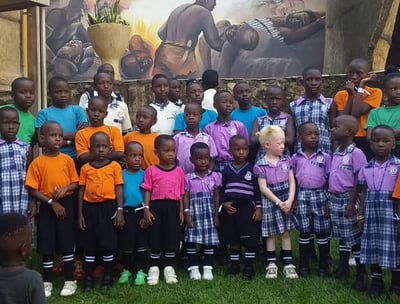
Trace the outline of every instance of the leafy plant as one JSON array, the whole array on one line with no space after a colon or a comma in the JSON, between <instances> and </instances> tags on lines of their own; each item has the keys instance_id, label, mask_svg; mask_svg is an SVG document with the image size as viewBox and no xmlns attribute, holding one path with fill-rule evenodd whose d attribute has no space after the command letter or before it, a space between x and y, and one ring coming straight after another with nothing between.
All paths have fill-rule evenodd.
<instances>
[{"instance_id":1,"label":"leafy plant","mask_svg":"<svg viewBox=\"0 0 400 304\"><path fill-rule=\"evenodd\" d=\"M97 6L96 4L94 10L94 15L92 15L88 13L88 19L89 25L91 25L103 23L115 23L125 25L130 25L127 21L122 18L119 12L119 6L120 0L117 0L110 8L106 9L104 13L100 14Z\"/></svg>"}]
</instances>

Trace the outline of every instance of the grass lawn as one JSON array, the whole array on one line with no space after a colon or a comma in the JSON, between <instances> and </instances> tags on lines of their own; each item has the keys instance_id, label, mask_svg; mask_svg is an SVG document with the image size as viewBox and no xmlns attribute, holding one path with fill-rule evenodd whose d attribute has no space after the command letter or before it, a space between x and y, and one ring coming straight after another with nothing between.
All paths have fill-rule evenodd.
<instances>
[{"instance_id":1,"label":"grass lawn","mask_svg":"<svg viewBox=\"0 0 400 304\"><path fill-rule=\"evenodd\" d=\"M159 285L154 286L114 285L110 290L102 291L96 287L92 292L86 293L79 287L77 292L74 296L65 298L58 296L62 286L62 278L57 278L52 296L48 300L50 304L78 303L91 304L106 304L139 303L143 304L182 303L188 304L193 303L248 303L252 304L261 303L283 303L287 304L294 303L349 303L353 304L384 303L400 303L400 297L394 296L372 301L363 293L359 293L352 289L355 273L355 267L351 267L351 275L347 281L338 281L334 279L320 279L315 275L308 278L295 280L286 280L280 272L278 280L268 280L264 278L264 258L259 254L256 263L256 277L250 281L243 281L240 276L229 278L225 277L224 272L227 266L216 265L214 272L214 281L209 282L203 281L190 281L187 274L182 268L177 268L179 284L167 285L164 281L161 273ZM33 255L27 265L40 270L40 262L37 255ZM331 250L335 263L337 263L337 244L333 241ZM390 284L390 273L385 272L386 290ZM297 254L297 248L295 247L294 253ZM316 273L315 264L313 273ZM292 238L297 239L297 235Z\"/></svg>"}]
</instances>

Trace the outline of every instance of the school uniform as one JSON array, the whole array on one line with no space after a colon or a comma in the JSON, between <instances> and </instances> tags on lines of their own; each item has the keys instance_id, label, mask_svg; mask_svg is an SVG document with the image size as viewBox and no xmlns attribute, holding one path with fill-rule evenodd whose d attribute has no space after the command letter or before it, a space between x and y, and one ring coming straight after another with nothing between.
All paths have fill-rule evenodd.
<instances>
[{"instance_id":1,"label":"school uniform","mask_svg":"<svg viewBox=\"0 0 400 304\"><path fill-rule=\"evenodd\" d=\"M172 135L175 123L176 116L183 111L181 107L177 106L172 102L168 101L164 103L160 103L155 100L150 104L157 112L157 121L151 128L152 133Z\"/></svg>"}]
</instances>

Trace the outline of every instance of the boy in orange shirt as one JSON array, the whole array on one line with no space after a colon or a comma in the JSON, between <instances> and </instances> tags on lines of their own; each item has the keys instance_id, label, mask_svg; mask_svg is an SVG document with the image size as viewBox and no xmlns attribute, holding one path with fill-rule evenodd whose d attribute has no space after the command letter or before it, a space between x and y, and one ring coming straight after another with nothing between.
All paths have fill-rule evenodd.
<instances>
[{"instance_id":1,"label":"boy in orange shirt","mask_svg":"<svg viewBox=\"0 0 400 304\"><path fill-rule=\"evenodd\" d=\"M154 143L155 139L158 135L157 133L151 133L151 128L157 121L157 112L153 106L145 105L140 107L136 115L136 124L138 131L134 131L129 133L125 135L123 139L125 144L129 142L136 141L140 143L143 147L144 151L142 167L143 171L152 165L157 165L159 162L158 156L156 155L154 147Z\"/></svg>"},{"instance_id":2,"label":"boy in orange shirt","mask_svg":"<svg viewBox=\"0 0 400 304\"><path fill-rule=\"evenodd\" d=\"M58 249L63 257L63 265L65 282L60 294L62 296L69 296L75 294L77 287L77 283L73 279L73 275L76 216L76 197L72 194L78 187L78 176L75 167L74 161L67 155L59 151L63 143L63 131L61 127L57 122L49 121L41 126L39 138L44 147L43 154L34 159L28 169L25 184L31 197L42 203L38 214L37 235L37 251L42 254L43 260L43 275L44 287L46 298L51 295L53 287L53 279L52 275L54 263L54 255Z\"/></svg>"},{"instance_id":3,"label":"boy in orange shirt","mask_svg":"<svg viewBox=\"0 0 400 304\"><path fill-rule=\"evenodd\" d=\"M89 119L90 125L89 127L77 131L75 138L75 144L79 163L83 165L94 160L94 156L90 151L90 147L89 142L92 135L97 132L103 132L107 134L111 141L111 151L107 155L107 159L117 161L122 160L124 148L124 144L122 136L118 128L111 126L104 125L104 120L107 115L107 111L108 103L103 97L97 96L91 98L88 103L87 114Z\"/></svg>"},{"instance_id":4,"label":"boy in orange shirt","mask_svg":"<svg viewBox=\"0 0 400 304\"><path fill-rule=\"evenodd\" d=\"M368 82L375 79L375 75L369 73L370 65L366 59L358 58L351 61L348 68L348 79L345 86L345 89L336 93L334 100L337 110L337 115L351 115L357 118L359 125L359 130L355 135L354 142L366 155L367 159L371 159L373 155L366 138L366 130L364 129L368 118L369 113L371 110L380 106L382 98L382 91L378 88L374 88L366 86Z\"/></svg>"}]
</instances>

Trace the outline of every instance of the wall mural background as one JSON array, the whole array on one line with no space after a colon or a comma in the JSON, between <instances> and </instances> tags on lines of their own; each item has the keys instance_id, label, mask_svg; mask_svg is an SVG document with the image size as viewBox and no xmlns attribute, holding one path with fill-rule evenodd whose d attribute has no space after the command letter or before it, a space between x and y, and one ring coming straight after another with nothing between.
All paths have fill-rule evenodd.
<instances>
[{"instance_id":1,"label":"wall mural background","mask_svg":"<svg viewBox=\"0 0 400 304\"><path fill-rule=\"evenodd\" d=\"M163 73L170 77L185 78L199 77L205 69L214 68L223 77L261 78L300 75L305 66L312 65L323 68L325 41L325 22L326 0L188 0L120 0L121 15L131 24L131 37L127 43L127 49L120 62L121 77L125 80L132 79L146 79L159 72ZM57 74L74 81L84 81L91 80L101 62L94 52L87 34L87 12L93 12L95 4L101 11L112 5L113 0L51 0L46 15L47 77Z\"/></svg>"}]
</instances>

